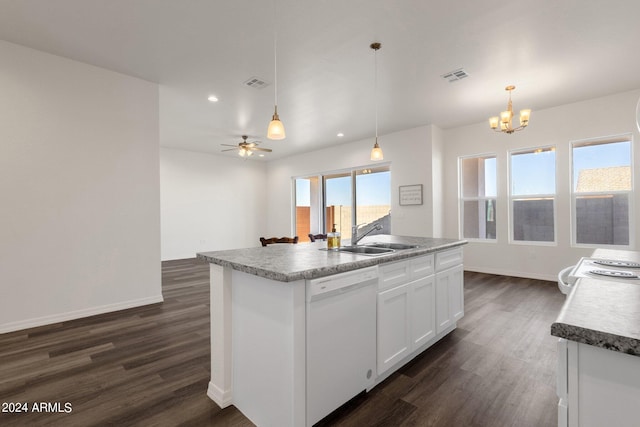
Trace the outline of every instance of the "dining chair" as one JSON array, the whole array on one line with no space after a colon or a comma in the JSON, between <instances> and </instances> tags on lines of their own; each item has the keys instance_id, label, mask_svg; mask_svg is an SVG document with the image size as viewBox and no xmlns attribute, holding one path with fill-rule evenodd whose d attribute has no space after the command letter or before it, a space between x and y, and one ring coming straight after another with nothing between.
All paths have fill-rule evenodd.
<instances>
[{"instance_id":1,"label":"dining chair","mask_svg":"<svg viewBox=\"0 0 640 427\"><path fill-rule=\"evenodd\" d=\"M312 234L308 234L308 236L311 242L315 242L317 240L326 240L327 238L327 234L315 234L317 235Z\"/></svg>"},{"instance_id":2,"label":"dining chair","mask_svg":"<svg viewBox=\"0 0 640 427\"><path fill-rule=\"evenodd\" d=\"M260 241L263 247L265 247L270 244L278 243L282 243L297 244L298 242L298 236L296 236L292 238L290 237L283 237L279 238L275 237L268 238L260 237Z\"/></svg>"}]
</instances>

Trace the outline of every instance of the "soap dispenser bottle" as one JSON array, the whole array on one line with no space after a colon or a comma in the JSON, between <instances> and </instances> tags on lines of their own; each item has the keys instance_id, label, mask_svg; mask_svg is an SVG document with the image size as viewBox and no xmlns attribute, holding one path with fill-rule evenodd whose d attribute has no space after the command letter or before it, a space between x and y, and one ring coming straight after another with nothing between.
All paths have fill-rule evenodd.
<instances>
[{"instance_id":1,"label":"soap dispenser bottle","mask_svg":"<svg viewBox=\"0 0 640 427\"><path fill-rule=\"evenodd\" d=\"M327 245L329 250L337 250L340 246L340 242L341 236L340 232L336 232L336 224L333 224L333 227L331 232L327 234Z\"/></svg>"}]
</instances>

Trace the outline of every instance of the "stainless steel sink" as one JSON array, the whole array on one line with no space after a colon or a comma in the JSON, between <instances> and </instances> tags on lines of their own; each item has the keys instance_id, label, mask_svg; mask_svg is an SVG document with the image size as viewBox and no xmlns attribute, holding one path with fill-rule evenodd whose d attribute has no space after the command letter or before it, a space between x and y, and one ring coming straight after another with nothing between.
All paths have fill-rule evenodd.
<instances>
[{"instance_id":1,"label":"stainless steel sink","mask_svg":"<svg viewBox=\"0 0 640 427\"><path fill-rule=\"evenodd\" d=\"M383 248L396 250L400 250L413 249L418 247L418 245L412 245L400 243L367 243L363 245L368 247Z\"/></svg>"},{"instance_id":2,"label":"stainless steel sink","mask_svg":"<svg viewBox=\"0 0 640 427\"><path fill-rule=\"evenodd\" d=\"M338 251L343 252L347 252L366 255L382 255L391 253L395 252L394 249L388 248L376 247L361 245L356 246L344 246L339 248Z\"/></svg>"}]
</instances>

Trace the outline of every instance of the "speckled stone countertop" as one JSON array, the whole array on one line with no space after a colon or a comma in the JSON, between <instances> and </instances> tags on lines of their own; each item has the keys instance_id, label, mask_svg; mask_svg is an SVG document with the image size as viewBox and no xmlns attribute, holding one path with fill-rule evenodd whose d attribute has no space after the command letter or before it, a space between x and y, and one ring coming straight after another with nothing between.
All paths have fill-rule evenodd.
<instances>
[{"instance_id":1,"label":"speckled stone countertop","mask_svg":"<svg viewBox=\"0 0 640 427\"><path fill-rule=\"evenodd\" d=\"M568 297L556 321L551 327L551 334L558 337L611 350L633 355L640 356L640 284L617 281L609 281L601 279L581 278L577 282ZM594 257L605 259L640 261L640 253L627 251L614 251L596 250Z\"/></svg>"},{"instance_id":2,"label":"speckled stone countertop","mask_svg":"<svg viewBox=\"0 0 640 427\"><path fill-rule=\"evenodd\" d=\"M419 246L416 248L396 251L385 255L373 256L343 252L320 250L326 247L327 242L323 241L311 243L287 244L275 244L264 247L198 253L197 257L212 263L273 280L288 282L304 279L311 279L418 256L452 248L466 244L465 240L384 235L367 236L359 242L359 245L375 242L388 243L404 243Z\"/></svg>"}]
</instances>

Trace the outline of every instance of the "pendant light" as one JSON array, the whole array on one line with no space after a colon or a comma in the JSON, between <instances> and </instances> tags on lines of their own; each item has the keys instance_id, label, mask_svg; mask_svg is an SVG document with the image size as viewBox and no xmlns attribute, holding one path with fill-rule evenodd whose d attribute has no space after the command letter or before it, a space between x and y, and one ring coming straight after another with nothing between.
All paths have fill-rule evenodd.
<instances>
[{"instance_id":1,"label":"pendant light","mask_svg":"<svg viewBox=\"0 0 640 427\"><path fill-rule=\"evenodd\" d=\"M375 73L374 82L374 98L375 120L375 142L370 155L370 160L374 161L378 161L383 160L383 153L378 143L378 122L377 99L377 52L381 47L381 43L375 42L370 45L370 48L374 50L374 75Z\"/></svg>"},{"instance_id":2,"label":"pendant light","mask_svg":"<svg viewBox=\"0 0 640 427\"><path fill-rule=\"evenodd\" d=\"M286 137L284 126L279 118L277 110L277 28L277 2L274 2L274 73L274 105L275 103L274 113L268 127L267 138L274 140L282 140Z\"/></svg>"}]
</instances>

